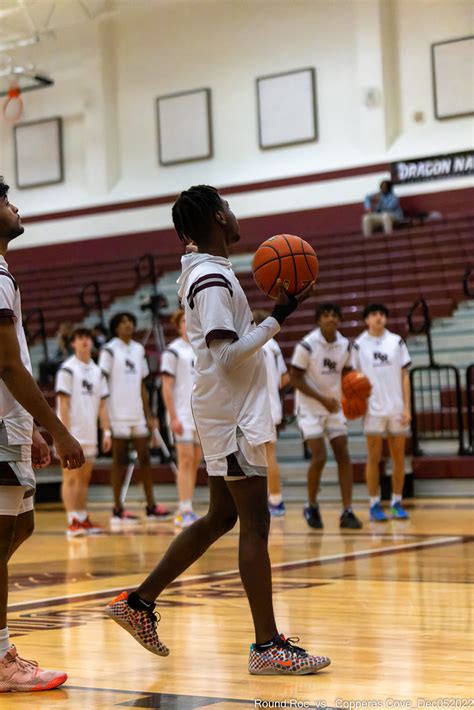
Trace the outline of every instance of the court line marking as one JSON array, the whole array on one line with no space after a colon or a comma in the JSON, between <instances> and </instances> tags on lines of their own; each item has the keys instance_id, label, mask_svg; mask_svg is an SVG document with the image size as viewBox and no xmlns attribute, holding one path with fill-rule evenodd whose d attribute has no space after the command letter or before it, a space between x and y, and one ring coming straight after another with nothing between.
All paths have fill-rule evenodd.
<instances>
[{"instance_id":1,"label":"court line marking","mask_svg":"<svg viewBox=\"0 0 474 710\"><path fill-rule=\"evenodd\" d=\"M272 570L291 570L303 567L318 566L340 561L350 561L355 559L407 552L433 547L445 546L473 541L473 536L456 536L437 538L426 541L361 550L349 553L338 553L333 555L321 556L288 562L272 564ZM29 602L19 602L8 605L8 612L26 610L41 607L57 606L72 603L79 601L97 600L118 594L125 590L123 586L97 591L86 592L59 597L50 597ZM190 576L183 579L173 581L166 589L170 589L185 586L199 582L213 581L239 575L239 569ZM126 591L136 588L132 587L125 587Z\"/></svg>"}]
</instances>

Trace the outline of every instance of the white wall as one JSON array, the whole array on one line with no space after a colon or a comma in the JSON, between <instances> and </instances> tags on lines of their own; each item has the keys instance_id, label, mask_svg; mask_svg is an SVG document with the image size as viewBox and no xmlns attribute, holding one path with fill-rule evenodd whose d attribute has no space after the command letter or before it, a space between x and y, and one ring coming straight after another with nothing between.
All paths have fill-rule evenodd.
<instances>
[{"instance_id":1,"label":"white wall","mask_svg":"<svg viewBox=\"0 0 474 710\"><path fill-rule=\"evenodd\" d=\"M119 1L117 15L101 27L84 25L61 32L57 41L49 40L16 55L30 58L56 78L56 87L27 94L24 121L60 114L64 117L66 182L61 185L13 192L24 213L32 214L177 192L192 183L205 182L221 186L290 176L469 148L474 134L474 122L470 117L442 122L434 120L431 81L430 42L473 33L471 0L390 0L395 25L391 38L390 55L398 56L398 66L390 73L384 66L383 0L198 0L169 3L158 0ZM261 152L258 146L255 78L260 75L310 66L317 68L319 142ZM212 88L214 159L186 165L159 167L157 157L155 99L158 95L202 87ZM243 216L356 201L376 184L380 176L376 175L238 196L235 206ZM92 219L31 225L21 246L129 231L129 221L139 228L170 226L169 207L127 214L106 214ZM13 183L12 129L0 124L0 171ZM465 178L404 188L402 192L459 188L469 183ZM382 96L394 89L394 96L369 109L363 103L363 92L368 88L376 88ZM414 111L423 111L424 123L414 123ZM390 85L398 75L399 90Z\"/></svg>"}]
</instances>

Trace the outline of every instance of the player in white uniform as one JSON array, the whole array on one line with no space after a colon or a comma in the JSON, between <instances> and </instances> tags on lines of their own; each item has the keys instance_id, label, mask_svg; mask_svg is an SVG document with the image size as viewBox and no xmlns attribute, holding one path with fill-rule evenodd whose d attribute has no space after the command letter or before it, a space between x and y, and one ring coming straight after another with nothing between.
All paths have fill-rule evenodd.
<instances>
[{"instance_id":1,"label":"player in white uniform","mask_svg":"<svg viewBox=\"0 0 474 710\"><path fill-rule=\"evenodd\" d=\"M240 521L239 564L242 581L250 604L256 635L256 644L252 644L249 659L249 673L281 674L312 673L329 664L329 658L312 656L278 634L273 611L270 561L268 554L269 515L267 497L265 443L271 439L273 430L262 346L279 331L281 324L303 299L315 293L313 283L298 298L288 297L281 285L272 316L255 327L247 300L228 258L230 245L239 240L239 225L227 203L213 187L199 186L182 193L173 207L173 221L181 240L196 247L200 251L183 256L178 294L185 309L187 332L195 354L195 382L192 399L192 407L209 474L210 504L208 513L179 534L148 578L131 594L124 592L107 606L107 614L125 628L144 646L157 655L168 655L168 650L158 637L156 630L155 600L164 589L204 553L207 548L234 526L238 517Z\"/></svg>"},{"instance_id":2,"label":"player in white uniform","mask_svg":"<svg viewBox=\"0 0 474 710\"><path fill-rule=\"evenodd\" d=\"M338 330L341 320L341 311L338 305L333 303L321 303L316 310L316 322L318 327L305 336L296 346L292 359L291 383L296 389L295 406L298 422L303 438L311 451L311 461L308 471L308 502L304 509L304 516L310 526L319 529L323 528L317 497L322 473L326 462L326 447L324 437L328 438L336 458L343 508L340 518L340 527L357 529L363 526L352 510L352 485L353 481L352 466L349 453L346 421L341 408L341 382L343 374L351 368L350 342Z\"/></svg>"},{"instance_id":3,"label":"player in white uniform","mask_svg":"<svg viewBox=\"0 0 474 710\"><path fill-rule=\"evenodd\" d=\"M97 438L97 423L99 418L102 430L102 448L105 453L111 449L111 434L106 402L109 393L106 379L101 369L94 362L91 357L93 345L92 332L86 328L78 328L73 331L70 341L74 354L62 364L56 376L57 413L62 422L81 444L86 461L79 470L63 469L62 497L67 515L68 526L66 532L70 538L103 532L104 528L90 520L87 510L88 488L94 463L98 453Z\"/></svg>"},{"instance_id":4,"label":"player in white uniform","mask_svg":"<svg viewBox=\"0 0 474 710\"><path fill-rule=\"evenodd\" d=\"M110 397L108 403L108 408L112 432L112 442L113 462L111 474L114 499L114 508L111 520L112 525L133 525L139 522L139 517L124 509L121 500L121 490L123 482L129 442L131 439L137 453L147 503L146 510L146 517L149 522L170 517L169 509L155 502L149 451L149 436L158 425L150 410L148 394L145 381L149 374L149 370L143 345L132 339L136 325L136 318L132 313L121 312L112 317L110 324L110 332L113 337L101 350L98 365L107 377Z\"/></svg>"},{"instance_id":5,"label":"player in white uniform","mask_svg":"<svg viewBox=\"0 0 474 710\"><path fill-rule=\"evenodd\" d=\"M279 517L285 515L286 510L281 490L281 483L280 472L276 455L276 445L278 434L278 430L283 418L283 410L280 392L288 385L290 380L286 365L280 347L274 338L264 344L262 349L265 357L265 363L267 374L267 381L271 413L274 429L272 440L266 443L266 451L268 476L269 510L272 516ZM257 326L271 314L265 310L253 310L253 316Z\"/></svg>"},{"instance_id":6,"label":"player in white uniform","mask_svg":"<svg viewBox=\"0 0 474 710\"><path fill-rule=\"evenodd\" d=\"M67 678L67 673L40 669L36 663L20 658L15 647L11 645L6 621L8 594L8 563L12 555L32 533L34 528L33 498L35 490L35 476L32 467L44 467L50 463L49 447L33 425L33 418L52 434L62 465L71 469L80 467L84 461L81 447L55 415L44 398L31 374L31 365L22 323L21 300L18 286L4 258L10 242L24 232L17 208L8 201L8 187L0 176L0 442L0 692L46 690L60 686Z\"/></svg>"},{"instance_id":7,"label":"player in white uniform","mask_svg":"<svg viewBox=\"0 0 474 710\"><path fill-rule=\"evenodd\" d=\"M162 354L161 365L162 386L163 398L167 408L169 423L176 446L178 470L177 483L179 498L179 507L174 519L175 526L182 528L187 527L198 519L192 505L192 500L199 465L202 458L202 452L191 408L191 398L194 381L194 353L187 335L184 311L180 309L174 313L171 320L180 336L169 344Z\"/></svg>"},{"instance_id":8,"label":"player in white uniform","mask_svg":"<svg viewBox=\"0 0 474 710\"><path fill-rule=\"evenodd\" d=\"M408 515L402 505L402 497L405 474L405 444L411 417L409 368L410 356L404 339L386 329L388 310L384 304L372 303L364 309L363 316L368 328L355 341L353 351L353 367L366 375L372 384L372 390L368 405L368 411L364 420L364 431L367 437L368 455L366 470L366 476L370 501L370 519L380 523L386 521L387 517L380 503L379 490L379 463L381 458L383 437L387 436L392 463L392 484L391 515L397 519L407 519Z\"/></svg>"}]
</instances>

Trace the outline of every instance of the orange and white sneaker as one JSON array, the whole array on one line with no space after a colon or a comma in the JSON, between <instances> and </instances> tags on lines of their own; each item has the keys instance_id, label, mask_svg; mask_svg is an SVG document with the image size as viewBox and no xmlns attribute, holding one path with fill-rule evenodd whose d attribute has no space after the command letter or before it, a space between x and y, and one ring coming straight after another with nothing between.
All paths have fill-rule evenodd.
<instances>
[{"instance_id":1,"label":"orange and white sneaker","mask_svg":"<svg viewBox=\"0 0 474 710\"><path fill-rule=\"evenodd\" d=\"M92 521L87 517L81 524L87 535L93 535L104 534L106 531L105 527Z\"/></svg>"},{"instance_id":2,"label":"orange and white sneaker","mask_svg":"<svg viewBox=\"0 0 474 710\"><path fill-rule=\"evenodd\" d=\"M66 535L70 538L87 536L87 532L84 528L82 523L75 518L73 518L71 523L67 526Z\"/></svg>"},{"instance_id":3,"label":"orange and white sneaker","mask_svg":"<svg viewBox=\"0 0 474 710\"><path fill-rule=\"evenodd\" d=\"M305 650L291 643L300 639L286 639L282 634L264 647L251 644L250 649L248 668L250 674L259 675L297 675L312 674L330 665L331 661L328 657L311 655Z\"/></svg>"},{"instance_id":4,"label":"orange and white sneaker","mask_svg":"<svg viewBox=\"0 0 474 710\"><path fill-rule=\"evenodd\" d=\"M124 591L115 599L109 603L106 607L105 613L123 628L127 631L146 649L152 653L161 656L169 656L169 649L160 640L157 634L157 625L160 620L154 612L155 604L148 610L136 610L129 606L128 599L128 593Z\"/></svg>"},{"instance_id":5,"label":"orange and white sneaker","mask_svg":"<svg viewBox=\"0 0 474 710\"><path fill-rule=\"evenodd\" d=\"M20 692L43 691L54 689L63 684L67 679L67 674L63 672L50 670L42 670L35 661L25 660L19 656L15 646L12 645L4 657L0 659L0 692L18 691Z\"/></svg>"}]
</instances>

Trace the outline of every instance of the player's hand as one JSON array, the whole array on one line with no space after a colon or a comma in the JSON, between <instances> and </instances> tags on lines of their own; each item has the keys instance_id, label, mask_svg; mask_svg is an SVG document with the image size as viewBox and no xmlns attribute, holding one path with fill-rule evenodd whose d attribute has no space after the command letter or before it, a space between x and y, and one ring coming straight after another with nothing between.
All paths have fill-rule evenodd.
<instances>
[{"instance_id":1,"label":"player's hand","mask_svg":"<svg viewBox=\"0 0 474 710\"><path fill-rule=\"evenodd\" d=\"M55 438L55 446L57 454L63 467L72 470L80 468L85 462L83 451L79 443L66 431L65 433L60 435Z\"/></svg>"},{"instance_id":2,"label":"player's hand","mask_svg":"<svg viewBox=\"0 0 474 710\"><path fill-rule=\"evenodd\" d=\"M33 431L31 452L33 468L45 468L51 463L51 456L49 446L36 428Z\"/></svg>"},{"instance_id":3,"label":"player's hand","mask_svg":"<svg viewBox=\"0 0 474 710\"><path fill-rule=\"evenodd\" d=\"M323 406L332 414L333 413L337 413L341 408L341 403L335 398L325 398L322 402Z\"/></svg>"},{"instance_id":4,"label":"player's hand","mask_svg":"<svg viewBox=\"0 0 474 710\"><path fill-rule=\"evenodd\" d=\"M102 438L102 452L107 453L111 450L112 446L112 440L111 431L107 429L103 431Z\"/></svg>"},{"instance_id":5,"label":"player's hand","mask_svg":"<svg viewBox=\"0 0 474 710\"><path fill-rule=\"evenodd\" d=\"M411 412L409 408L405 408L401 417L401 424L404 426L408 426L411 422Z\"/></svg>"},{"instance_id":6,"label":"player's hand","mask_svg":"<svg viewBox=\"0 0 474 710\"><path fill-rule=\"evenodd\" d=\"M174 435L180 436L183 435L184 431L183 426L180 420L176 417L171 420L171 429Z\"/></svg>"},{"instance_id":7,"label":"player's hand","mask_svg":"<svg viewBox=\"0 0 474 710\"><path fill-rule=\"evenodd\" d=\"M316 282L312 281L305 289L296 296L297 302L298 300L298 305L309 298L315 296L317 291Z\"/></svg>"}]
</instances>

